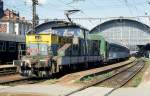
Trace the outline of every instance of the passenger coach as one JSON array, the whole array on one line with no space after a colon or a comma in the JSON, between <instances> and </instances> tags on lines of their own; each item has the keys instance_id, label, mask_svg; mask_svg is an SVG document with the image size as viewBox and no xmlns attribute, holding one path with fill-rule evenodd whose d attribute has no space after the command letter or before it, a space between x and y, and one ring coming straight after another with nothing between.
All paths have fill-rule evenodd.
<instances>
[{"instance_id":1,"label":"passenger coach","mask_svg":"<svg viewBox=\"0 0 150 96\"><path fill-rule=\"evenodd\" d=\"M21 56L25 54L25 38L26 37L17 35L2 33L0 33L0 60L1 64L4 64L9 63L14 61L12 60L17 60L21 58Z\"/></svg>"}]
</instances>

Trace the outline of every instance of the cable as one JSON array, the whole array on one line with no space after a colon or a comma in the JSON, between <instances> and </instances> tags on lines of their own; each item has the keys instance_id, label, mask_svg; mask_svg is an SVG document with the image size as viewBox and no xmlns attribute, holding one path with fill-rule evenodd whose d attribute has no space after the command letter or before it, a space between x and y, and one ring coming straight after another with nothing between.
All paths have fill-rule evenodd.
<instances>
[{"instance_id":1,"label":"cable","mask_svg":"<svg viewBox=\"0 0 150 96\"><path fill-rule=\"evenodd\" d=\"M76 2L82 1L86 1L84 0L72 0L71 2L67 3L68 5L72 4Z\"/></svg>"},{"instance_id":2,"label":"cable","mask_svg":"<svg viewBox=\"0 0 150 96\"><path fill-rule=\"evenodd\" d=\"M65 2L61 0L57 0L59 1L67 6L68 6L74 9L78 9L76 8L75 8L72 6L69 5L75 2L82 1L82 0L73 0L72 2L68 3ZM87 16L84 12L84 11L80 9L80 12L86 16ZM88 21L93 25L93 22L89 19ZM86 0L83 0L84 1ZM89 16L88 15L88 17L89 17Z\"/></svg>"},{"instance_id":3,"label":"cable","mask_svg":"<svg viewBox=\"0 0 150 96\"><path fill-rule=\"evenodd\" d=\"M56 0L62 3L66 6L71 8L76 9L76 8L72 6L61 0Z\"/></svg>"}]
</instances>

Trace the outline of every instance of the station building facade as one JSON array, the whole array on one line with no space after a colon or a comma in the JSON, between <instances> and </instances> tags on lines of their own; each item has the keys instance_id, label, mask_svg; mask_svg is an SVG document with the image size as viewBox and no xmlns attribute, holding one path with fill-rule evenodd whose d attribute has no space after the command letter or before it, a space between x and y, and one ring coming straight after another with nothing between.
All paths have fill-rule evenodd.
<instances>
[{"instance_id":1,"label":"station building facade","mask_svg":"<svg viewBox=\"0 0 150 96\"><path fill-rule=\"evenodd\" d=\"M4 1L0 0L0 33L14 34L19 35L25 35L27 31L31 28L31 23L27 22L27 20L25 20L25 17L21 17L17 12L13 10L7 9L4 10L3 6L3 2Z\"/></svg>"}]
</instances>

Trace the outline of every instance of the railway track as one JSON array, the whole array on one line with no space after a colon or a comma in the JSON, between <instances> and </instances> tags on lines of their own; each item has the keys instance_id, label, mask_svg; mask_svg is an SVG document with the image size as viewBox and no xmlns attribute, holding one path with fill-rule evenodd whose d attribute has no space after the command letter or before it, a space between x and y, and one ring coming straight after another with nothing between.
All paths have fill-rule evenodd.
<instances>
[{"instance_id":1,"label":"railway track","mask_svg":"<svg viewBox=\"0 0 150 96\"><path fill-rule=\"evenodd\" d=\"M3 85L17 82L22 81L30 79L29 78L21 76L22 75L17 74L13 74L11 75L1 76L0 79L0 85Z\"/></svg>"},{"instance_id":2,"label":"railway track","mask_svg":"<svg viewBox=\"0 0 150 96\"><path fill-rule=\"evenodd\" d=\"M105 73L111 70L113 70L117 69L117 70L121 67L129 65L131 65L134 61L135 63L136 59L132 59L127 61L121 62L114 64L109 65L97 68L95 68L88 70L77 72L68 74L64 76L59 79L59 83L63 83L68 84L74 81L76 81L80 80L85 77L87 76L87 77L92 75L96 76L97 75L105 72Z\"/></svg>"},{"instance_id":3,"label":"railway track","mask_svg":"<svg viewBox=\"0 0 150 96\"><path fill-rule=\"evenodd\" d=\"M13 74L17 74L17 67L12 65L0 65L0 76L9 75Z\"/></svg>"},{"instance_id":4,"label":"railway track","mask_svg":"<svg viewBox=\"0 0 150 96\"><path fill-rule=\"evenodd\" d=\"M13 86L20 85L29 84L33 84L41 82L50 78L35 78L33 77L29 78L31 77L26 77L22 76L19 74L13 74L11 75L1 76L0 79L0 85L4 85Z\"/></svg>"},{"instance_id":5,"label":"railway track","mask_svg":"<svg viewBox=\"0 0 150 96\"><path fill-rule=\"evenodd\" d=\"M6 84L16 83L16 86L18 81L18 85L20 83L29 84L39 82L43 80L47 80L49 78L31 78L22 76L18 74L17 75L16 68L15 66L5 65L6 66L1 66L0 69L1 69L0 74L0 84L2 85L6 85L4 84L8 85ZM116 66L113 68L118 68L118 67L127 65L129 64L123 64L121 65L120 63L120 66L110 65L110 68L105 68L105 70L109 70L112 66ZM70 78L70 75L74 75L72 74L69 75ZM92 68L91 72L93 70ZM62 81L64 81L63 78ZM131 63L130 61L129 63Z\"/></svg>"},{"instance_id":6,"label":"railway track","mask_svg":"<svg viewBox=\"0 0 150 96\"><path fill-rule=\"evenodd\" d=\"M81 91L87 88L94 86L103 84L107 84L112 83L112 86L116 86L112 88L114 89L112 90L105 95L106 96L107 96L117 89L123 86L137 74L144 66L144 61L138 60L140 61L136 61L129 65L124 67L117 70L116 71L118 72L114 72L111 76L108 76L102 79L100 79L96 81L90 83L80 88L65 95L63 96L69 96L76 93Z\"/></svg>"},{"instance_id":7,"label":"railway track","mask_svg":"<svg viewBox=\"0 0 150 96\"><path fill-rule=\"evenodd\" d=\"M3 76L16 74L18 73L14 70L10 70L12 71L6 71L0 72L0 77Z\"/></svg>"},{"instance_id":8,"label":"railway track","mask_svg":"<svg viewBox=\"0 0 150 96\"><path fill-rule=\"evenodd\" d=\"M106 94L105 95L105 96L109 96L112 92L119 88L120 88L126 84L140 71L144 66L144 62L142 61L138 61L140 62L136 62L138 63L133 66L122 72L117 75L116 75L109 79L101 83L103 84L100 85L107 84L105 85L109 84L107 85L114 88L109 92Z\"/></svg>"}]
</instances>

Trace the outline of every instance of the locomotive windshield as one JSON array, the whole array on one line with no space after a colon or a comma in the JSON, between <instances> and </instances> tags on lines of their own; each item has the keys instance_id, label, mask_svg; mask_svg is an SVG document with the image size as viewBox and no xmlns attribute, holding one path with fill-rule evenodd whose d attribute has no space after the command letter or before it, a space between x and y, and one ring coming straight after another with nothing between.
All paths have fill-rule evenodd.
<instances>
[{"instance_id":1,"label":"locomotive windshield","mask_svg":"<svg viewBox=\"0 0 150 96\"><path fill-rule=\"evenodd\" d=\"M59 46L58 43L58 36L57 36L53 34L38 34L36 35L26 35L26 36L27 52L29 56L39 56L39 55L43 57L44 56L55 56L57 54L57 50Z\"/></svg>"},{"instance_id":2,"label":"locomotive windshield","mask_svg":"<svg viewBox=\"0 0 150 96\"><path fill-rule=\"evenodd\" d=\"M27 50L31 57L32 56L40 55L44 56L48 55L49 51L48 53L49 48L47 44L29 44L27 48L29 48Z\"/></svg>"}]
</instances>

